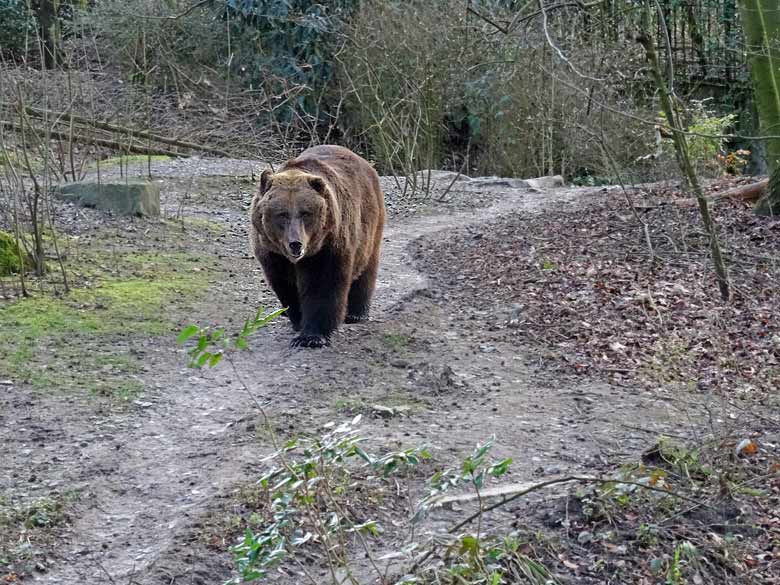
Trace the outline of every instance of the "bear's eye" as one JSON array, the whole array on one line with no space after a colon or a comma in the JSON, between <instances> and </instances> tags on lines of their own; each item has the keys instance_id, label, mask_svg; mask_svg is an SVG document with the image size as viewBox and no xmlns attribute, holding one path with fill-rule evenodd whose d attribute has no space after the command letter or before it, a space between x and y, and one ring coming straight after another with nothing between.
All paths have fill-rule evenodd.
<instances>
[{"instance_id":1,"label":"bear's eye","mask_svg":"<svg viewBox=\"0 0 780 585\"><path fill-rule=\"evenodd\" d=\"M300 213L300 217L306 219L304 218L308 218L312 216L312 213L309 211L305 210L301 210Z\"/></svg>"},{"instance_id":2,"label":"bear's eye","mask_svg":"<svg viewBox=\"0 0 780 585\"><path fill-rule=\"evenodd\" d=\"M275 215L279 219L285 220L289 219L289 213L287 212L279 212Z\"/></svg>"}]
</instances>

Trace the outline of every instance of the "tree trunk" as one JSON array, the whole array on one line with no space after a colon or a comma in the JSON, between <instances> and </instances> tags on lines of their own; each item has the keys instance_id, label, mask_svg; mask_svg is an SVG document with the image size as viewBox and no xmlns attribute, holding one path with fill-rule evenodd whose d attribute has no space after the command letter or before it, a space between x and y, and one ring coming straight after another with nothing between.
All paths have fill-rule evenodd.
<instances>
[{"instance_id":1,"label":"tree trunk","mask_svg":"<svg viewBox=\"0 0 780 585\"><path fill-rule=\"evenodd\" d=\"M51 69L55 68L60 60L57 30L57 0L39 0L34 4L36 14L39 24L42 59L42 64L45 69Z\"/></svg>"},{"instance_id":2,"label":"tree trunk","mask_svg":"<svg viewBox=\"0 0 780 585\"><path fill-rule=\"evenodd\" d=\"M776 0L740 0L740 7L755 99L761 130L764 135L780 135L780 15ZM756 213L764 215L780 215L780 176L775 180L780 163L780 138L766 139L766 157L768 166L773 177L766 195L756 206Z\"/></svg>"},{"instance_id":3,"label":"tree trunk","mask_svg":"<svg viewBox=\"0 0 780 585\"><path fill-rule=\"evenodd\" d=\"M757 204L755 208L755 212L760 215L767 215L776 216L780 215L780 164L777 164L769 180L766 194Z\"/></svg>"},{"instance_id":4,"label":"tree trunk","mask_svg":"<svg viewBox=\"0 0 780 585\"><path fill-rule=\"evenodd\" d=\"M651 73L657 87L662 109L672 130L676 159L687 185L689 191L693 193L696 199L704 226L709 238L709 245L721 297L726 302L730 297L730 286L727 269L721 252L716 223L710 212L709 203L704 194L690 159L687 140L678 114L673 105L673 101L656 52L654 42L650 34L651 12L654 6L650 0L645 0L645 7L643 12L642 27L637 39L644 49Z\"/></svg>"}]
</instances>

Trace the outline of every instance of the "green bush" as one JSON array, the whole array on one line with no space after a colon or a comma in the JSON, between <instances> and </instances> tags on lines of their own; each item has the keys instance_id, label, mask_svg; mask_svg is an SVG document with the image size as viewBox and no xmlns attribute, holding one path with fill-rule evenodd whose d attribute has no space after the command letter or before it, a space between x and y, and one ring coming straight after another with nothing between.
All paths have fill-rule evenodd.
<instances>
[{"instance_id":1,"label":"green bush","mask_svg":"<svg viewBox=\"0 0 780 585\"><path fill-rule=\"evenodd\" d=\"M36 23L35 16L28 10L26 0L0 0L0 52L8 51L12 54L22 54L28 46L34 44Z\"/></svg>"},{"instance_id":2,"label":"green bush","mask_svg":"<svg viewBox=\"0 0 780 585\"><path fill-rule=\"evenodd\" d=\"M220 75L216 70L227 60L227 30L218 13L208 4L176 18L162 18L177 15L179 11L174 3L155 0L103 0L90 9L81 9L78 14L80 23L95 32L102 57L110 63L120 66L125 77L135 82L161 87L177 87L199 81L204 72L214 79Z\"/></svg>"},{"instance_id":3,"label":"green bush","mask_svg":"<svg viewBox=\"0 0 780 585\"><path fill-rule=\"evenodd\" d=\"M694 164L697 172L709 175L717 174L721 169L721 164L718 157L722 155L726 139L719 137L725 134L728 129L734 126L737 118L736 114L717 115L715 111L707 107L706 100L698 101L690 101L684 114L688 131L692 133L687 138L689 156ZM664 149L670 157L674 155L673 141L669 138L664 141ZM666 117L662 111L659 116L666 122Z\"/></svg>"},{"instance_id":4,"label":"green bush","mask_svg":"<svg viewBox=\"0 0 780 585\"><path fill-rule=\"evenodd\" d=\"M594 175L604 176L614 173L611 165L583 127L602 128L620 167L630 165L634 159L651 151L652 132L641 125L602 111L597 120L580 92L553 79L573 76L567 67L559 62L546 42L528 43L518 36L497 34L493 27L463 10L463 3L454 0L390 2L367 0L345 30L348 42L339 57L341 89L347 100L343 111L348 140L372 151L381 171L409 176L425 168L463 168L466 174L530 177L548 174L574 175L577 168L589 168ZM495 2L490 14L499 22L511 21L512 11L502 12L501 2ZM599 93L602 101L620 100L619 93L605 86ZM589 58L586 49L576 53L579 59ZM623 102L620 109L633 110Z\"/></svg>"},{"instance_id":5,"label":"green bush","mask_svg":"<svg viewBox=\"0 0 780 585\"><path fill-rule=\"evenodd\" d=\"M506 48L501 39L477 34L471 35L471 42L464 43L471 25L460 4L454 1L432 2L413 0L408 2L367 1L348 25L346 49L340 57L342 92L348 98L346 112L352 118L344 126L351 131L350 139L364 142L373 151L382 171L410 176L417 170L442 166L450 145L463 149L469 144L475 147L485 137L486 121L494 113L495 84L502 71L500 67L480 67L480 63L491 60Z\"/></svg>"},{"instance_id":6,"label":"green bush","mask_svg":"<svg viewBox=\"0 0 780 585\"><path fill-rule=\"evenodd\" d=\"M342 30L345 20L359 4L358 0L336 0L326 3L309 0L227 0L222 18L229 23L233 39L231 67L248 87L266 89L267 95L275 96L272 106L281 108L282 121L289 121L295 113L320 117L329 104L322 101L322 93L327 90L334 73L333 60L339 45L338 33Z\"/></svg>"}]
</instances>

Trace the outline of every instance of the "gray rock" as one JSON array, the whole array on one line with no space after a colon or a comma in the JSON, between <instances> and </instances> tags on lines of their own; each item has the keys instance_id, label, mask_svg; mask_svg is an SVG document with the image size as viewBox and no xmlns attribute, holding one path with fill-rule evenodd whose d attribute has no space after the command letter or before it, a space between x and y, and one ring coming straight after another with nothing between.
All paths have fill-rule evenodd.
<instances>
[{"instance_id":1,"label":"gray rock","mask_svg":"<svg viewBox=\"0 0 780 585\"><path fill-rule=\"evenodd\" d=\"M471 181L470 177L453 171L431 170L424 170L417 173L417 177L418 181L427 181L430 176L431 184L436 184L439 186L447 186L454 181L457 182L467 182Z\"/></svg>"},{"instance_id":2,"label":"gray rock","mask_svg":"<svg viewBox=\"0 0 780 585\"><path fill-rule=\"evenodd\" d=\"M547 176L525 180L529 188L543 190L561 188L565 186L565 183L563 177L559 175Z\"/></svg>"},{"instance_id":3,"label":"gray rock","mask_svg":"<svg viewBox=\"0 0 780 585\"><path fill-rule=\"evenodd\" d=\"M471 179L464 187L469 190L491 190L514 189L539 191L558 188L565 186L564 178L559 175L526 179L493 177L480 177Z\"/></svg>"},{"instance_id":4,"label":"gray rock","mask_svg":"<svg viewBox=\"0 0 780 585\"><path fill-rule=\"evenodd\" d=\"M72 202L80 206L95 208L99 210L110 211L118 215L125 215L158 217L160 213L160 187L156 184L139 181L118 181L114 182L81 182L69 183L59 186L54 195L63 200Z\"/></svg>"},{"instance_id":5,"label":"gray rock","mask_svg":"<svg viewBox=\"0 0 780 585\"><path fill-rule=\"evenodd\" d=\"M483 189L487 190L506 189L527 189L529 186L525 180L513 178L489 177L478 177L469 181L467 188L470 190L479 190Z\"/></svg>"}]
</instances>

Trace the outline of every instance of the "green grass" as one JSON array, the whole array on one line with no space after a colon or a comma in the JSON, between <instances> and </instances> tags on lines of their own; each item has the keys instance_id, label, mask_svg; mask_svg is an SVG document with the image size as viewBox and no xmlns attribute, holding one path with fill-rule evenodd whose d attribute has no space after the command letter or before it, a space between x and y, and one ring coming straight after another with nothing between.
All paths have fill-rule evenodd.
<instances>
[{"instance_id":1,"label":"green grass","mask_svg":"<svg viewBox=\"0 0 780 585\"><path fill-rule=\"evenodd\" d=\"M70 508L79 498L78 493L72 490L62 493L53 493L49 496L36 498L26 497L15 499L0 495L0 575L7 573L19 577L29 576L38 562L46 556L45 550L58 547L57 533L68 521Z\"/></svg>"},{"instance_id":2,"label":"green grass","mask_svg":"<svg viewBox=\"0 0 780 585\"><path fill-rule=\"evenodd\" d=\"M226 225L206 219L190 217L186 217L180 220L176 219L169 219L163 220L165 224L175 228L186 230L203 230L215 235L223 235L226 231Z\"/></svg>"},{"instance_id":3,"label":"green grass","mask_svg":"<svg viewBox=\"0 0 780 585\"><path fill-rule=\"evenodd\" d=\"M382 342L391 349L398 351L408 346L412 339L410 336L398 333L385 333L382 337Z\"/></svg>"},{"instance_id":4,"label":"green grass","mask_svg":"<svg viewBox=\"0 0 780 585\"><path fill-rule=\"evenodd\" d=\"M197 257L181 254L125 253L114 258L123 271L121 275L109 274L96 261L85 263L91 266L87 275L90 286L76 289L62 298L43 295L20 300L0 306L0 375L31 384L35 388L50 390L80 388L93 393L114 396L121 400L129 400L141 390L141 383L132 375L140 371L141 363L129 350L134 339L172 334L177 320L177 309L189 303L208 286L209 269Z\"/></svg>"},{"instance_id":5,"label":"green grass","mask_svg":"<svg viewBox=\"0 0 780 585\"><path fill-rule=\"evenodd\" d=\"M128 155L130 156L114 157L104 159L99 162L101 168L115 166L124 165L122 166L133 165L146 164L147 160L151 158L151 162L166 161L172 160L172 157L161 155L153 155L150 157L148 155ZM93 169L97 169L97 162L93 162L88 165L88 168Z\"/></svg>"}]
</instances>

